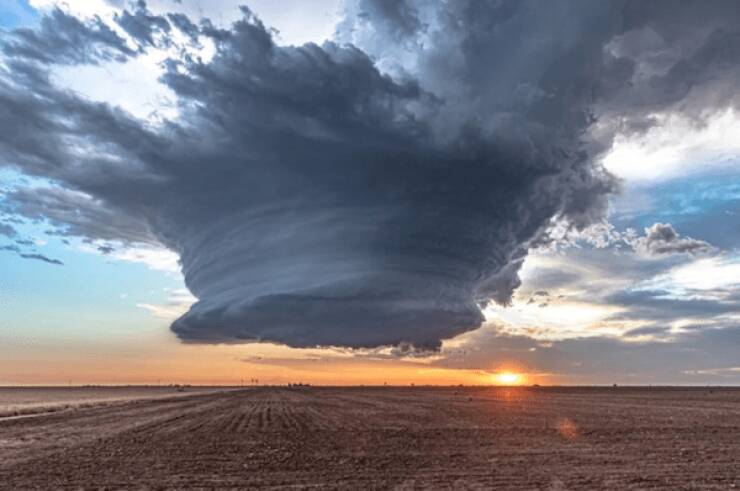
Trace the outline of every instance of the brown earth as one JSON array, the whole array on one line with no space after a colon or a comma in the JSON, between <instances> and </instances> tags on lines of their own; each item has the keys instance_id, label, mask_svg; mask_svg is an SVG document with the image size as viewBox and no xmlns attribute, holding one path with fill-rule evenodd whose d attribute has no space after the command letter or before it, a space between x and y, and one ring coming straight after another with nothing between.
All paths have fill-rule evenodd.
<instances>
[{"instance_id":1,"label":"brown earth","mask_svg":"<svg viewBox=\"0 0 740 491\"><path fill-rule=\"evenodd\" d=\"M51 412L73 410L92 406L111 405L136 399L169 398L175 396L187 396L194 393L221 392L229 389L225 387L210 387L204 386L181 388L182 392L177 391L175 386L86 386L84 387L0 387L0 419L11 416L23 416Z\"/></svg>"},{"instance_id":2,"label":"brown earth","mask_svg":"<svg viewBox=\"0 0 740 491\"><path fill-rule=\"evenodd\" d=\"M119 488L198 488L487 489L740 489L740 389L578 388L256 388L167 399L143 400L24 418L0 419L0 486L4 489Z\"/></svg>"}]
</instances>

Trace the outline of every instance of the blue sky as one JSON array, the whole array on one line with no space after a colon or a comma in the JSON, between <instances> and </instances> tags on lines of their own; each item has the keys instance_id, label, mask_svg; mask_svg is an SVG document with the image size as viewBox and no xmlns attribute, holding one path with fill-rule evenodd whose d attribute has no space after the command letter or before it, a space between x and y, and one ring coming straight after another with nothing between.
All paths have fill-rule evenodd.
<instances>
[{"instance_id":1,"label":"blue sky","mask_svg":"<svg viewBox=\"0 0 740 491\"><path fill-rule=\"evenodd\" d=\"M5 281L0 286L0 294L3 305L3 314L0 325L5 333L22 333L31 337L63 332L65 336L76 337L118 332L131 334L141 327L151 323L151 316L137 304L163 304L167 302L171 292L183 288L181 277L175 271L167 274L152 269L144 263L115 260L97 251L90 245L76 238L66 238L53 233L54 228L43 220L30 221L20 224L12 222L18 237L3 237L0 246L18 246L24 254L39 254L64 264L60 265L37 260L20 258L14 251L0 251L0 263ZM43 180L22 178L15 172L3 172L3 184L10 186L22 182L40 186L45 184Z\"/></svg>"},{"instance_id":2,"label":"blue sky","mask_svg":"<svg viewBox=\"0 0 740 491\"><path fill-rule=\"evenodd\" d=\"M687 177L676 177L664 182L630 186L623 197L616 201L614 223L620 226L640 228L649 226L658 220L671 223L688 235L702 238L724 249L734 249L740 241L740 228L736 218L740 212L740 173L729 170L719 172L709 172L703 175ZM648 203L642 211L637 213L620 211L619 205L638 196L644 196Z\"/></svg>"},{"instance_id":3,"label":"blue sky","mask_svg":"<svg viewBox=\"0 0 740 491\"><path fill-rule=\"evenodd\" d=\"M24 0L9 0L0 7L0 25L7 28L33 25L38 18L37 11Z\"/></svg>"}]
</instances>

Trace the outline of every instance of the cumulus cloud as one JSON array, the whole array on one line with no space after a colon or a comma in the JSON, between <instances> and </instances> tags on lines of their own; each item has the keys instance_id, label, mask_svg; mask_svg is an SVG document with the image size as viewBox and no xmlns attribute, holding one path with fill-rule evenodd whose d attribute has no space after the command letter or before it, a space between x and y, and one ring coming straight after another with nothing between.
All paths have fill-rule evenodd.
<instances>
[{"instance_id":1,"label":"cumulus cloud","mask_svg":"<svg viewBox=\"0 0 740 491\"><path fill-rule=\"evenodd\" d=\"M631 242L636 251L649 255L684 254L698 255L712 252L715 249L707 242L689 237L680 237L671 224L656 223L650 227L645 229L645 236L633 239Z\"/></svg>"},{"instance_id":2,"label":"cumulus cloud","mask_svg":"<svg viewBox=\"0 0 740 491\"><path fill-rule=\"evenodd\" d=\"M603 220L581 230L564 229L557 225L551 230L550 235L551 240L539 249L553 251L586 244L596 249L611 248L621 248L626 245L642 255L650 257L666 256L675 254L704 255L717 252L716 248L704 240L680 236L672 224L656 222L651 226L644 229L644 236L639 236L636 230L629 228L623 231L618 230L610 223Z\"/></svg>"},{"instance_id":3,"label":"cumulus cloud","mask_svg":"<svg viewBox=\"0 0 740 491\"><path fill-rule=\"evenodd\" d=\"M580 229L601 218L617 182L593 158L609 142L604 128L591 143L584 140L594 122L595 102L602 97L601 113L617 113L616 99L631 112L644 109L629 88L637 65L631 51L614 47L633 31L649 25L670 40L668 27L683 10L670 3L650 10L632 2L616 4L578 0L553 4L538 2L389 2L365 0L349 6L334 43L278 46L269 30L245 7L242 19L227 29L149 13L143 3L115 18L135 48L128 49L96 20L89 23L56 22L54 30L17 31L2 42L6 66L0 76L0 162L55 182L50 189L19 188L5 197L3 207L19 215L49 221L66 234L97 240L164 245L179 255L186 284L198 300L171 328L182 340L194 342L274 341L294 346L336 345L355 347L398 345L433 350L445 339L480 326L482 304L507 303L520 283L518 272L530 247L546 243L553 221ZM207 60L186 53L166 59L162 82L177 95L179 118L152 126L113 108L56 88L49 78L49 64L93 62L117 56L136 56L156 47L173 25L191 37L214 44L215 54ZM685 27L702 47L702 33L729 22L704 15L701 25ZM701 69L680 74L689 83L705 82ZM671 80L670 105L682 99L679 83ZM723 60L710 65L717 81ZM697 53L678 54L672 66ZM61 35L65 41L45 51Z\"/></svg>"}]
</instances>

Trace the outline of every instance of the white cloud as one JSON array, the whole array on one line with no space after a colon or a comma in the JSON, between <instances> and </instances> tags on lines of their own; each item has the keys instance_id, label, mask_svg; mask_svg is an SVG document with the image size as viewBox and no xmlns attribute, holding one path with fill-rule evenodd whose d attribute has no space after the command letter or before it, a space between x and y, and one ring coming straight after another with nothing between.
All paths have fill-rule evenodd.
<instances>
[{"instance_id":1,"label":"white cloud","mask_svg":"<svg viewBox=\"0 0 740 491\"><path fill-rule=\"evenodd\" d=\"M603 158L603 163L608 170L629 182L648 183L670 179L677 176L685 177L690 174L726 168L737 165L737 160L740 156L740 115L732 109L726 109L707 119L705 124L675 113L654 115L655 126L642 133L617 135L612 147Z\"/></svg>"},{"instance_id":2,"label":"white cloud","mask_svg":"<svg viewBox=\"0 0 740 491\"><path fill-rule=\"evenodd\" d=\"M736 288L740 283L740 256L718 256L709 258L699 259L674 268L668 272L658 276L649 282L651 286L664 288L669 291L683 293L691 291L708 292L721 289Z\"/></svg>"},{"instance_id":3,"label":"white cloud","mask_svg":"<svg viewBox=\"0 0 740 491\"><path fill-rule=\"evenodd\" d=\"M168 297L168 301L164 304L158 304L140 303L136 304L137 307L142 308L150 312L156 318L172 321L184 314L197 299L186 289L177 289L171 291Z\"/></svg>"},{"instance_id":4,"label":"white cloud","mask_svg":"<svg viewBox=\"0 0 740 491\"><path fill-rule=\"evenodd\" d=\"M510 335L527 335L535 339L550 340L607 335L617 335L625 331L640 326L641 322L611 322L609 317L622 311L622 308L603 304L580 301L562 300L554 300L545 307L515 300L510 308L496 307L487 308L484 313L488 322L500 326L499 330Z\"/></svg>"},{"instance_id":5,"label":"white cloud","mask_svg":"<svg viewBox=\"0 0 740 491\"><path fill-rule=\"evenodd\" d=\"M520 273L523 285L515 295L510 308L490 304L484 311L487 322L498 326L500 331L512 335L523 335L542 340L552 340L603 335L616 335L639 326L640 322L613 321L609 318L623 311L623 307L606 304L600 301L600 296L627 286L633 280L608 275L605 271L593 270L593 264L576 261L569 254L549 251L542 251L529 254ZM554 286L543 283L543 276L548 270L579 278L577 282L564 281L562 285ZM599 254L612 255L613 251L605 250Z\"/></svg>"},{"instance_id":6,"label":"white cloud","mask_svg":"<svg viewBox=\"0 0 740 491\"><path fill-rule=\"evenodd\" d=\"M134 248L126 248L114 251L109 256L116 260L130 262L136 262L145 264L151 269L180 275L179 257L176 253L164 248L158 248L136 247Z\"/></svg>"},{"instance_id":7,"label":"white cloud","mask_svg":"<svg viewBox=\"0 0 740 491\"><path fill-rule=\"evenodd\" d=\"M278 44L303 44L311 41L319 44L332 37L336 25L339 20L339 10L343 0L323 0L319 2L307 2L303 0L283 0L279 2L272 0L238 0L230 3L235 4L246 4L263 20L265 24L279 30Z\"/></svg>"},{"instance_id":8,"label":"white cloud","mask_svg":"<svg viewBox=\"0 0 740 491\"><path fill-rule=\"evenodd\" d=\"M141 263L146 265L150 269L180 276L181 272L179 262L179 256L174 252L162 247L140 245L127 247L120 244L113 244L111 253L104 254L99 248L99 246L112 245L101 242L84 243L79 246L79 249L84 252L104 255L112 260L135 263Z\"/></svg>"},{"instance_id":9,"label":"white cloud","mask_svg":"<svg viewBox=\"0 0 740 491\"><path fill-rule=\"evenodd\" d=\"M178 114L175 95L168 87L157 80L162 73L159 63L167 56L164 52L154 50L124 63L112 61L97 66L87 65L56 67L53 72L55 83L94 101L103 102L122 108L138 118L153 121L175 118Z\"/></svg>"},{"instance_id":10,"label":"white cloud","mask_svg":"<svg viewBox=\"0 0 740 491\"><path fill-rule=\"evenodd\" d=\"M57 7L74 14L80 17L84 17L88 18L97 15L104 18L111 17L116 12L115 8L104 0L29 0L29 4L34 8L43 11L47 11Z\"/></svg>"},{"instance_id":11,"label":"white cloud","mask_svg":"<svg viewBox=\"0 0 740 491\"><path fill-rule=\"evenodd\" d=\"M546 341L598 336L622 336L625 332L642 327L654 325L656 321L676 332L697 322L698 309L706 308L705 324L738 320L740 316L727 311L727 306L737 301L735 293L740 285L740 256L727 254L711 256L669 255L653 256L629 249L611 249L574 248L561 251L536 251L528 256L521 271L522 286L516 294L510 307L490 306L484 310L487 322L496 326L497 331L509 335L521 335ZM677 309L671 317L671 304ZM702 306L691 301L708 302ZM633 336L630 341L642 339Z\"/></svg>"}]
</instances>

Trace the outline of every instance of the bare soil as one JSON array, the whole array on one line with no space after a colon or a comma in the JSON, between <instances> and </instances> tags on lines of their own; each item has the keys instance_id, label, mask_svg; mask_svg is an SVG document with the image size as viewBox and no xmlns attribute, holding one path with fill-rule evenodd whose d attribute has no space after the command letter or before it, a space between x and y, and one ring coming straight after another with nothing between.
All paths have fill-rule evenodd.
<instances>
[{"instance_id":1,"label":"bare soil","mask_svg":"<svg viewBox=\"0 0 740 491\"><path fill-rule=\"evenodd\" d=\"M193 393L216 392L229 389L222 387L207 387L203 386L183 388L181 393L174 386L96 386L74 387L29 387L0 387L0 417L36 415L40 413L73 410L91 406L95 406L139 399L146 399L189 395Z\"/></svg>"},{"instance_id":2,"label":"bare soil","mask_svg":"<svg viewBox=\"0 0 740 491\"><path fill-rule=\"evenodd\" d=\"M144 399L22 418L0 418L0 489L120 489L247 488L392 489L727 489L740 488L740 389L619 388L388 388L259 388L167 398Z\"/></svg>"}]
</instances>

